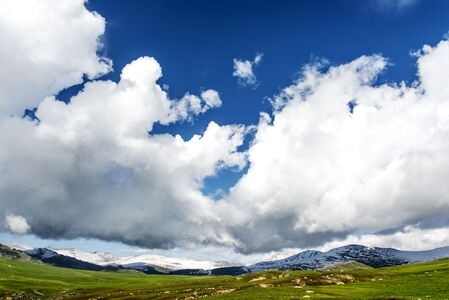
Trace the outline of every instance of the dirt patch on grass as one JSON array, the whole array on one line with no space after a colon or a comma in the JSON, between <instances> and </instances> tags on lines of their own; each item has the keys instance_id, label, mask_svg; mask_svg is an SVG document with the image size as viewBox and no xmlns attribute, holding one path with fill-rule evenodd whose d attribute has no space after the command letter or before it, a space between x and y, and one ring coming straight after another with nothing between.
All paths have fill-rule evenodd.
<instances>
[{"instance_id":1,"label":"dirt patch on grass","mask_svg":"<svg viewBox=\"0 0 449 300\"><path fill-rule=\"evenodd\" d=\"M237 289L233 288L229 288L231 289L224 289L218 290L214 293L217 295L223 294L227 294L235 291Z\"/></svg>"},{"instance_id":2,"label":"dirt patch on grass","mask_svg":"<svg viewBox=\"0 0 449 300\"><path fill-rule=\"evenodd\" d=\"M355 279L352 275L346 274L328 274L330 275L326 275L320 276L321 281L325 284L336 284L340 285L344 284L348 282L353 282L356 280Z\"/></svg>"},{"instance_id":3,"label":"dirt patch on grass","mask_svg":"<svg viewBox=\"0 0 449 300\"><path fill-rule=\"evenodd\" d=\"M249 281L250 282L255 282L263 280L267 279L266 278L265 276L259 276L261 277L254 278Z\"/></svg>"},{"instance_id":4,"label":"dirt patch on grass","mask_svg":"<svg viewBox=\"0 0 449 300\"><path fill-rule=\"evenodd\" d=\"M308 276L299 277L292 279L292 284L296 286L317 285L343 285L350 282L355 282L356 280L352 275L348 274L325 274L327 275L323 275L315 277L306 277Z\"/></svg>"}]
</instances>

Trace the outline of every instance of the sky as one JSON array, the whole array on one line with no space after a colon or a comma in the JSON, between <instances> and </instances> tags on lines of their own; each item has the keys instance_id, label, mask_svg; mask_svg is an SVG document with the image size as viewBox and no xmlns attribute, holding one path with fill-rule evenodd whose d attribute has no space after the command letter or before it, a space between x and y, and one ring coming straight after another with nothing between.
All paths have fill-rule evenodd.
<instances>
[{"instance_id":1,"label":"sky","mask_svg":"<svg viewBox=\"0 0 449 300\"><path fill-rule=\"evenodd\" d=\"M449 174L449 58L449 3L445 1L393 0L337 1L166 1L0 0L0 149L0 243L26 247L78 248L126 255L145 252L201 259L251 262L280 252L293 253L302 249L325 249L350 243L418 250L449 245L449 192L445 180Z\"/></svg>"}]
</instances>

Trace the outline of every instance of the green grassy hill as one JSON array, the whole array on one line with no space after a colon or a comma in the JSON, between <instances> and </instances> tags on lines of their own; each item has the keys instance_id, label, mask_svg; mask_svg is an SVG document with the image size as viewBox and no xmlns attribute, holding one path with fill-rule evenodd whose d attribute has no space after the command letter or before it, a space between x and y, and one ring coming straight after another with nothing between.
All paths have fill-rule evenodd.
<instances>
[{"instance_id":1,"label":"green grassy hill","mask_svg":"<svg viewBox=\"0 0 449 300\"><path fill-rule=\"evenodd\" d=\"M365 268L352 269L347 266L341 269L337 268L327 271L271 271L235 277L227 276L203 276L199 277L187 276L147 275L135 272L106 272L82 271L55 267L28 261L13 259L0 259L0 299L87 299L91 298L102 299L114 298L129 299L194 299L207 296L216 299L319 299L323 298L388 299L449 299L449 259L441 260L428 263L376 269Z\"/></svg>"}]
</instances>

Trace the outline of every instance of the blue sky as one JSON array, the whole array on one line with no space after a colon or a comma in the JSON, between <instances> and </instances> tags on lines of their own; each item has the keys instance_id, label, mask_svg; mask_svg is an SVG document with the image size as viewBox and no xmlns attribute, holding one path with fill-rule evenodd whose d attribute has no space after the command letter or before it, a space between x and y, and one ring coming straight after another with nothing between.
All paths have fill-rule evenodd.
<instances>
[{"instance_id":1,"label":"blue sky","mask_svg":"<svg viewBox=\"0 0 449 300\"><path fill-rule=\"evenodd\" d=\"M218 89L224 102L220 110L211 110L192 124L179 124L158 130L179 133L185 137L189 137L205 128L210 120L223 124L237 123L252 124L257 123L259 111L271 111L271 105L264 99L272 97L296 78L303 65L325 57L332 64L341 64L360 56L379 53L390 59L392 65L382 78L387 81L414 80L416 71L415 60L408 53L420 49L424 43L433 44L439 41L448 30L447 16L449 5L446 1L418 2L400 10L379 8L375 1L285 1L281 3L270 1L133 1L125 5L120 0L102 1L90 0L88 8L99 12L107 21L106 33L103 39L105 54L113 60L115 72L108 73L105 78L118 79L119 72L130 60L146 55L155 57L162 66L164 76L158 81L162 84L168 84L170 96L179 98L187 91L194 93L206 88ZM234 58L253 59L256 53L264 53L263 61L257 69L256 74L260 84L257 89L239 87L232 75Z\"/></svg>"},{"instance_id":2,"label":"blue sky","mask_svg":"<svg viewBox=\"0 0 449 300\"><path fill-rule=\"evenodd\" d=\"M8 153L13 153L4 160L0 155L0 177L4 169L12 172L4 172L5 178L13 178L17 173L18 181L11 180L12 188L0 186L0 197L7 195L11 200L6 201L0 208L5 211L5 218L11 217L19 223L23 221L28 227L23 231L29 234L15 234L13 229L0 232L0 242L34 246L75 247L93 251L107 251L128 255L140 247L153 248L158 254L190 255L203 245L214 247L223 247L229 245L230 252L234 251L245 254L260 253L289 248L319 247L341 239L345 241L378 243L384 246L407 246L401 234L415 234L421 229L420 224L437 224L431 220L440 220L449 214L445 205L445 200L433 206L434 210L417 214L421 207L402 202L403 197L412 198L419 204L430 200L425 197L426 192L415 191L416 199L408 195L391 195L392 208L410 208L402 215L398 213L387 220L377 215L369 215L373 208L369 194L361 200L343 188L347 185L355 191L359 188L356 178L369 174L378 174L380 183L372 183L364 185L363 190L369 190L372 184L379 184L380 190L376 203L382 202L385 197L389 199L382 191L394 190L385 184L381 185L382 172L394 167L398 160L408 158L409 153L422 153L424 146L420 145L416 146L410 141L422 137L431 127L430 123L416 121L416 127L412 126L408 136L409 129L404 127L401 134L388 136L388 132L402 131L396 126L409 122L405 120L408 110L404 109L404 115L396 112L394 116L386 115L378 120L385 123L386 128L379 127L361 134L367 136L375 131L377 139L385 137L384 143L380 143L378 156L370 158L371 141L360 142L360 149L366 149L362 154L348 146L348 156L354 155L346 159L344 151L334 158L333 150L346 143L345 136L337 134L333 137L341 143L333 144L318 139L322 133L311 130L306 136L296 136L297 132L285 132L310 116L331 115L339 109L330 102L325 105L317 105L311 113L302 115L303 111L294 106L295 99L302 96L301 92L294 94L285 106L295 112L293 120L280 112L287 112L282 108L274 114L271 100L275 99L290 85L296 86L298 91L308 72L303 70L306 65L317 66L321 62L326 62L320 70L324 77L331 73L331 67L351 70L342 71L370 77L371 71L365 71L367 64L375 75L369 83L363 83L347 93L355 98L343 99L348 102L362 95L356 102L367 100L366 105L378 108L383 105L371 104L371 97L378 97L385 107L391 106L379 94L389 94L380 86L385 83L401 96L394 96L401 99L409 92L417 97L422 93L416 86L426 86L426 77L417 75L418 70L423 70L423 74L437 74L440 70L426 71L426 58L431 57L432 51L423 49L423 45L428 44L435 49L444 49L444 44L437 44L446 38L449 28L449 1L390 0L340 1L336 0L306 1L257 1L253 0L233 1L208 1L204 0L188 1L132 1L110 0L106 1L90 0L90 2L78 4L92 18L92 22L87 22L80 32L80 51L67 55L68 59L63 55L71 49L62 48L65 44L70 45L70 34L77 33L77 28L61 28L63 34L55 36L55 44L45 41L44 45L51 45L55 48L62 47L61 51L49 51L63 66L72 61L80 61L80 67L59 67L51 71L47 65L32 72L27 72L29 66L25 64L19 66L7 65L14 71L21 67L24 74L31 74L28 82L36 83L35 91L30 87L24 88L29 94L17 95L18 103L30 95L38 94L40 98L24 102L23 106L11 105L11 112L5 109L7 113L13 115L18 111L37 108L43 118L43 126L33 123L38 133L31 133L23 142L2 133L2 117L0 113L0 142L14 140ZM131 124L145 121L133 119L141 110L130 113L130 119L124 121L115 127L113 123L108 123L108 117L122 121L121 116L106 103L101 102L103 97L119 97L114 94L109 94L93 83L90 91L85 84L93 80L119 82L122 69L133 61L144 56L153 57L162 69L163 76L154 83L156 87L161 86L168 94L170 99L162 99L160 103L167 103L171 99L182 99L187 92L193 95L199 95L210 89L217 91L221 100L221 104L210 107L201 112L187 111L188 117L175 116L172 121L167 121L170 116L161 116L148 121L151 136L157 140L156 146L150 149L161 147L170 155L175 146L167 146L159 140L179 134L186 143L181 145L189 147L188 141L195 135L207 134L210 122L215 122L224 133L226 125L235 124L243 124L247 130L243 136L237 138L237 147L229 137L224 141L216 139L191 149L204 148L219 145L212 151L217 152L229 146L227 152L211 159L212 165L202 166L200 158L180 167L171 165L163 155L151 154L147 157L140 152L135 156L119 148L129 140L125 138L117 142L122 136L119 129L126 128L136 135L140 134ZM331 223L333 227L316 231L315 226L323 221L318 217L303 216L303 211L319 211L328 205L327 198L332 203L343 203L338 208L348 219L342 218ZM253 85L242 85L233 73L235 60L253 62L257 54L261 54L261 61L253 65L253 71L257 82ZM267 126L273 130L270 134L266 133L264 125L258 125L261 112L266 112L272 120L278 112L280 121L285 120L290 125L285 128L277 128L278 124L267 122ZM430 174L436 170L423 168L416 172L412 165L410 172L401 170L413 187L419 180L412 176L419 173L430 182L436 182ZM272 236L273 240L259 245L253 239L259 238L259 233L241 234L240 230L249 224ZM67 111L49 100L42 100L47 96L55 96L69 104L79 92L81 96L73 111ZM392 229L396 234L397 244L388 244L392 239L381 240L373 233ZM368 214L367 222L349 226L352 211ZM102 181L108 179L111 172L113 177L120 181L126 180L126 187L115 190ZM96 230L118 220L129 226L130 231L138 229L130 234L121 228ZM74 228L72 224L64 223L63 218L58 218L58 214L67 216L67 220L81 219L86 224L92 224L90 229L88 225ZM313 83L311 90L317 95L334 96L319 84ZM35 158L18 152L19 147L29 149L42 149ZM207 221L203 220L204 215L196 216L184 215L185 209L200 210L204 209ZM401 144L393 145L397 150L386 151L387 147L391 147L391 141L402 138L409 149L401 148ZM11 88L4 92L21 90L20 79L11 80ZM240 164L238 153L248 154L248 150L255 155ZM273 178L258 169L259 166L273 167ZM11 32L3 33L5 38L16 36L13 19L11 19ZM51 213L48 217L44 208L40 210L36 203L48 203ZM91 103L98 103L100 109L92 113L85 109ZM67 157L74 161L74 167L70 167L70 171L64 169ZM107 161L111 152L111 161L104 162L95 153L103 151ZM428 116L423 114L423 121L442 117L438 113ZM119 219L105 218L103 222L95 223L108 214L117 214ZM350 65L346 65L364 55L371 58ZM128 209L133 212L131 220L120 214ZM101 161L94 172L85 166ZM4 55L0 50L0 63L4 58L5 64L12 55ZM121 134L108 141L110 131L115 133L115 128ZM75 126L81 126L75 120L88 119L80 130ZM140 63L157 69L152 61L147 60ZM396 85L404 80L408 89L402 90ZM438 119L435 131L439 132L444 122ZM166 225L158 222L166 216L172 217ZM189 233L185 236L176 228L189 228ZM349 199L347 203L338 197L346 192ZM270 153L284 153L286 157L272 157ZM5 74L0 73L0 78L13 78L6 74L9 69L5 68ZM162 160L161 165L154 167L151 160ZM99 208L98 215L89 216L88 212ZM40 74L44 74L43 78L49 78L47 82L39 83ZM2 88L0 85L0 109L9 105L2 106ZM425 149L431 152L432 161L439 161L432 150ZM449 229L443 224L434 225L436 229ZM292 207L298 207L297 215L291 216ZM330 169L326 163L321 164L315 155L325 162L329 158ZM350 113L358 116L359 110L353 107ZM274 147L286 141L286 149ZM108 58L113 62L113 70L108 69ZM341 84L338 78L329 75L329 79ZM253 144L256 132L260 135L260 140ZM283 191L283 184L292 186L287 192ZM23 198L37 198L36 202L27 202ZM439 174L445 174L446 166L443 162L439 164L444 168ZM177 171L165 174L163 170L171 168ZM80 140L70 141L71 136L81 136ZM198 152L205 157L204 161L209 161L206 156L210 153L206 152ZM297 187L308 180L310 178L309 186ZM349 133L357 136L356 125ZM85 57L74 57L80 53L90 53ZM231 133L239 135L238 129L232 127ZM164 232L165 228L175 228L175 232ZM437 244L427 245L423 242L419 247L426 248ZM367 155L366 160L357 161L359 156ZM236 186L235 193L229 195L229 189ZM268 196L258 194L259 186ZM309 203L315 196L319 205ZM228 227L222 228L217 220L221 220ZM363 89L367 85L373 89L368 93ZM93 139L83 132L93 131ZM411 109L410 112L425 111L421 108ZM420 58L424 67L416 68ZM355 171L358 164L367 168ZM28 130L20 127L18 132L22 134ZM427 85L428 94L435 87ZM426 191L435 190L429 183ZM268 213L264 210L279 212L278 215ZM392 159L379 162L378 157ZM140 73L138 67L129 73ZM249 183L254 183L255 189L248 188ZM204 202L203 196L215 203ZM196 239L196 233L199 229L201 238ZM135 78L136 74L128 76L132 82ZM68 78L66 82L59 82L59 78ZM315 184L323 177L323 185ZM331 130L334 123L322 130ZM47 20L47 12L43 11L43 18ZM90 15L95 10L104 20L97 15ZM387 59L387 62L375 56L379 55ZM162 233L147 233L153 229ZM42 166L48 167L49 171L42 171ZM248 202L244 199L253 199L255 204ZM449 233L445 235L444 241L449 240ZM91 119L94 127L87 127ZM25 167L15 161L26 162ZM59 152L50 147L58 148L63 145ZM50 157L40 153L51 152ZM41 32L55 26L51 24ZM84 32L91 32L91 36L85 36ZM52 74L58 74L58 78L51 78ZM331 220L336 216L329 214L328 218ZM25 41L30 33L23 34ZM80 115L71 117L77 110ZM292 178L297 179L299 183L291 182ZM317 125L327 125L325 120ZM62 20L68 19L61 12ZM208 258L206 252L200 258ZM140 210L148 214L139 215ZM61 122L59 117L68 118ZM165 250L174 247L179 250ZM434 139L439 140L443 133ZM89 217L83 219L85 212ZM95 178L96 170L100 175ZM436 78L445 78L443 74ZM443 105L439 111L445 111ZM64 128L56 134L58 128ZM37 58L42 53L36 52ZM149 201L144 201L148 194ZM188 201L182 198L187 195ZM43 136L48 139L39 140ZM265 140L271 141L264 145ZM101 46L96 43L101 40ZM142 105L142 110L148 107ZM130 151L136 149L130 146ZM439 86L443 90L444 84ZM421 51L418 55L412 54ZM360 238L369 235L366 239ZM317 170L318 175L312 171ZM58 140L53 144L53 139Z\"/></svg>"},{"instance_id":3,"label":"blue sky","mask_svg":"<svg viewBox=\"0 0 449 300\"><path fill-rule=\"evenodd\" d=\"M134 1L124 6L122 1L113 0L109 1L89 1L88 7L100 13L108 21L104 40L105 52L114 62L114 69L119 70L133 59L146 55L155 57L162 66L164 75L160 83L169 85L171 96L180 97L187 91L195 92L206 87L219 89L224 103L220 110L210 111L196 121L191 127L184 124L169 129L188 137L204 128L210 119L222 123L234 123L255 124L259 111L268 111L272 108L264 99L272 96L291 83L303 65L317 59L324 58L335 64L347 62L362 55L380 53L389 58L394 65L385 74L385 80L413 80L416 71L414 59L409 56L410 51L420 49L424 43L435 44L448 30L447 15L449 4L445 1L420 2L400 10L383 10L376 7L376 1L286 1L280 4L272 1L192 1ZM232 75L234 58L252 59L257 52L264 54L263 62L257 69L257 77L261 83L256 90L239 87ZM112 72L106 78L118 79L118 72Z\"/></svg>"},{"instance_id":4,"label":"blue sky","mask_svg":"<svg viewBox=\"0 0 449 300\"><path fill-rule=\"evenodd\" d=\"M108 24L104 38L105 52L114 62L114 70L121 70L130 60L146 55L155 57L161 65L164 75L158 82L169 85L169 96L179 98L187 91L194 93L206 88L218 89L223 102L222 108L209 111L193 122L176 123L169 126L157 126L155 132L180 134L184 139L204 130L210 121L226 124L238 123L249 125L258 123L260 111L271 112L270 99L299 77L299 72L304 65L324 58L332 65L344 63L362 55L381 54L390 60L391 65L379 80L389 82L414 81L416 71L415 60L409 53L420 49L423 44L435 44L449 31L449 3L445 1L403 1L411 3L401 8L395 6L396 1L389 5L381 1L285 1L281 3L274 1L150 1L133 1L125 6L121 0L101 1L90 0L88 4L89 8L98 12L106 18ZM256 89L240 86L232 75L234 58L252 60L256 53L264 53L263 62L254 70L260 83ZM219 175L207 179L204 191L212 195L218 189L228 189L241 177L241 172L224 170ZM119 72L110 72L105 78L118 79Z\"/></svg>"}]
</instances>

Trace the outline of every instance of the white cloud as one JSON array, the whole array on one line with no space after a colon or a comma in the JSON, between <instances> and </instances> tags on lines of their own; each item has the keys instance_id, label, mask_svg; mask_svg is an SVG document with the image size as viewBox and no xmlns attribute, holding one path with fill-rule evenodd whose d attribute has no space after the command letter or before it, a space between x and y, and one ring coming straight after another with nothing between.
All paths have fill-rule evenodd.
<instances>
[{"instance_id":1,"label":"white cloud","mask_svg":"<svg viewBox=\"0 0 449 300\"><path fill-rule=\"evenodd\" d=\"M47 98L40 104L36 112L39 123L17 118L5 119L0 129L0 165L3 169L0 173L0 210L8 209L27 218L32 228L32 232L40 236L57 238L94 237L107 240L118 240L131 244L138 244L149 247L167 247L187 242L206 243L222 243L231 238L220 225L214 208L215 203L200 192L203 180L208 176L212 176L221 168L245 166L245 156L235 151L243 143L244 127L235 125L221 126L211 121L202 135L197 135L186 141L180 137L167 134L151 134L153 124L157 122L164 124L190 118L220 103L217 93L211 90L203 92L202 98L188 94L179 100L171 100L156 82L162 74L159 65L153 58L142 57L124 67L119 83L108 81L95 81L87 83L82 91L71 99L69 104L57 101L53 97Z\"/></svg>"},{"instance_id":2,"label":"white cloud","mask_svg":"<svg viewBox=\"0 0 449 300\"><path fill-rule=\"evenodd\" d=\"M5 217L5 225L6 229L16 234L23 234L27 233L30 229L30 226L25 218L21 216L12 214L7 214Z\"/></svg>"},{"instance_id":3,"label":"white cloud","mask_svg":"<svg viewBox=\"0 0 449 300\"><path fill-rule=\"evenodd\" d=\"M254 73L253 68L257 66L262 60L264 54L256 54L254 61L235 59L233 60L234 64L234 68L233 75L238 78L238 82L243 86L248 86L246 85L257 87L258 83L257 79Z\"/></svg>"},{"instance_id":4,"label":"white cloud","mask_svg":"<svg viewBox=\"0 0 449 300\"><path fill-rule=\"evenodd\" d=\"M201 93L201 98L205 101L206 105L205 108L211 108L220 107L222 103L222 102L217 91L209 89Z\"/></svg>"},{"instance_id":5,"label":"white cloud","mask_svg":"<svg viewBox=\"0 0 449 300\"><path fill-rule=\"evenodd\" d=\"M26 108L33 108L46 96L54 95L59 91L72 85L82 83L83 73L90 78L95 78L110 71L112 63L109 59L100 56L96 53L102 46L100 39L105 29L105 19L98 14L87 10L84 5L85 0L72 0L68 1L52 0L43 1L39 0L0 0L0 55L1 59L0 78L0 119L5 116L16 115L21 116Z\"/></svg>"},{"instance_id":6,"label":"white cloud","mask_svg":"<svg viewBox=\"0 0 449 300\"><path fill-rule=\"evenodd\" d=\"M232 239L222 226L213 201L201 193L204 179L222 168L242 168L245 164L245 155L236 151L243 141L245 127L237 125L223 126L210 122L205 131L186 140L177 135L151 133L156 122L164 125L192 118L222 104L219 95L215 90L205 90L198 96L187 93L181 99L172 100L156 82L163 73L155 58L142 57L125 66L118 82L99 80L86 83L82 91L70 99L68 104L56 100L53 95L63 88L80 82L84 73L93 78L110 70L110 61L96 55L101 44L97 41L104 31L105 20L100 16L85 9L84 1L4 1L0 2L0 35L5 46L0 50L1 79L0 160L0 211L9 211L20 218L11 219L17 223L26 219L32 233L45 238L69 238L83 237L122 241L126 243L161 248L188 243L229 243ZM39 106L36 112L39 122L20 118L24 108L35 105Z\"/></svg>"},{"instance_id":7,"label":"white cloud","mask_svg":"<svg viewBox=\"0 0 449 300\"><path fill-rule=\"evenodd\" d=\"M232 190L227 202L234 235L243 251L263 251L286 247L313 247L358 230L375 231L407 224L414 224L423 220L449 214L449 187L445 182L449 174L449 66L449 41L441 41L436 47L424 46L418 60L418 81L408 87L404 82L397 85L375 85L375 80L388 64L381 56L363 56L347 64L332 67L324 73L313 66L306 67L303 75L297 83L285 89L273 102L276 108L272 123L267 117L261 118L254 143L249 150L250 169ZM350 100L356 103L352 113L348 106Z\"/></svg>"},{"instance_id":8,"label":"white cloud","mask_svg":"<svg viewBox=\"0 0 449 300\"><path fill-rule=\"evenodd\" d=\"M418 57L418 80L412 85L376 84L376 77L387 67L387 59L377 55L361 57L351 62L320 71L319 64L305 67L301 78L273 100L274 114L262 113L254 141L247 153L238 152L248 128L237 125L219 125L212 121L203 132L186 141L178 135L154 134L152 130L155 123L165 125L193 118L222 104L218 91L205 90L198 96L188 93L179 99L171 99L156 81L162 76L162 69L154 58L142 57L123 67L119 81L95 80L85 84L83 90L66 104L53 97L60 89L81 82L83 73L93 78L110 70L110 62L98 56L99 38L104 31L104 18L86 9L83 1L28 1L34 15L22 16L27 12L6 1L0 2L0 36L19 51L0 46L0 107L0 211L8 211L13 221L4 221L10 231L31 233L46 238L94 238L156 248L211 246L216 247L232 247L246 253L298 247L302 248L320 246L336 239L354 239L354 233L361 230L370 232L405 226L412 229L403 236L441 236L440 240L428 242L435 244L446 242L444 224L430 229L419 229L416 224L449 215L449 187L444 180L449 176L449 41L443 41L434 47L424 46ZM215 201L201 192L206 177L215 175L222 168L243 168L249 159L249 169L223 200ZM261 55L236 67L235 75L249 85L258 84L252 69L261 61ZM21 111L30 106L39 106L36 112L39 122L20 118ZM399 245L404 239L399 231L382 240ZM381 243L377 235L367 235L359 241ZM29 28L46 34L29 37Z\"/></svg>"},{"instance_id":9,"label":"white cloud","mask_svg":"<svg viewBox=\"0 0 449 300\"><path fill-rule=\"evenodd\" d=\"M221 106L222 102L217 91L210 89L202 92L200 98L193 95L187 94L181 99L172 104L172 111L169 117L169 121L176 121L180 119L184 119L191 120L193 116L203 113L212 108L216 108Z\"/></svg>"}]
</instances>

